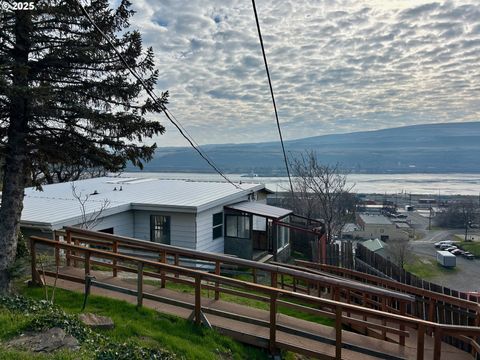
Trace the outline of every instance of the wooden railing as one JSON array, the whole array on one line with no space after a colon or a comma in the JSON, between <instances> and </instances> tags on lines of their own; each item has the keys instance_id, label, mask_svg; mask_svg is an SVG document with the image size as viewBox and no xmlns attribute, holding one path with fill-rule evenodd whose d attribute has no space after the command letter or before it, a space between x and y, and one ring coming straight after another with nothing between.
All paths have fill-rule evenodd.
<instances>
[{"instance_id":1,"label":"wooden railing","mask_svg":"<svg viewBox=\"0 0 480 360\"><path fill-rule=\"evenodd\" d=\"M277 323L278 306L288 307L299 312L335 319L335 356L324 358L341 359L343 338L342 324L350 325L355 324L363 326L366 330L375 329L382 332L398 335L404 341L411 331L417 331L417 359L423 359L425 350L425 333L428 329L433 333L434 339L433 360L440 359L443 335L460 337L471 344L476 355L480 348L476 340L480 335L480 328L476 327L446 325L354 305L279 288L276 276L272 271L271 286L263 285L170 264L74 244L35 237L30 237L32 263L32 282L40 282L40 272L48 276L54 276L71 281L84 282L84 279L52 271L38 270L36 266L36 244L55 249L56 260L59 261L61 250L73 254L75 260L84 262L85 279L90 275L93 258L102 263L108 260L116 262L117 270L133 272L137 274L137 291L128 290L130 294L137 296L137 304L141 307L144 298L161 301L166 299L143 292L144 276L162 279L169 273L172 280L184 281L193 286L195 295L192 315L195 323L201 324L203 311L212 312L216 315L255 324L269 328L269 347L272 352L281 344L277 340L278 331L303 335L300 331ZM248 318L240 315L202 307L201 291L203 287L209 287L219 293L228 293L235 287L235 294L240 297L262 299L270 304L270 321ZM105 284L110 290L121 291L125 289ZM303 333L311 338L315 334Z\"/></svg>"},{"instance_id":2,"label":"wooden railing","mask_svg":"<svg viewBox=\"0 0 480 360\"><path fill-rule=\"evenodd\" d=\"M377 287L396 291L415 296L417 304L425 305L426 311L418 311L418 308L412 307L410 315L420 317L433 322L440 320L438 314L440 310L439 305L443 307L456 307L464 310L465 316L468 317L470 324L462 324L467 325L480 326L480 304L476 302L428 290L372 275L349 269L341 268L329 265L321 264L296 259L295 264L301 266L306 272L309 269L321 271L323 274L328 273L346 279L350 279L372 285ZM320 272L311 271L314 273L320 274Z\"/></svg>"},{"instance_id":3,"label":"wooden railing","mask_svg":"<svg viewBox=\"0 0 480 360\"><path fill-rule=\"evenodd\" d=\"M348 303L352 302L364 306L404 315L407 305L415 301L415 297L398 292L393 291L342 279L335 279L331 277L290 269L282 266L242 259L226 255L203 252L126 237L70 227L66 227L64 232L57 232L56 237L63 236L65 242L73 244L84 244L105 248L115 253L126 253L138 256L138 252L156 258L159 262L186 267L194 261L193 268L198 269L206 268L218 275L225 274L227 267L241 269L243 274L250 274L253 283L258 283L262 273L267 283L275 287L322 297L327 296L338 301L343 300ZM93 261L92 264L100 265L111 268L113 276L117 276L118 270L122 270L114 258L110 263ZM66 251L67 265L75 265L79 258L73 253ZM178 281L178 277L174 277L162 274L161 287L165 287L167 281ZM219 299L219 292L215 290L215 299ZM381 298L383 302L377 300Z\"/></svg>"}]
</instances>

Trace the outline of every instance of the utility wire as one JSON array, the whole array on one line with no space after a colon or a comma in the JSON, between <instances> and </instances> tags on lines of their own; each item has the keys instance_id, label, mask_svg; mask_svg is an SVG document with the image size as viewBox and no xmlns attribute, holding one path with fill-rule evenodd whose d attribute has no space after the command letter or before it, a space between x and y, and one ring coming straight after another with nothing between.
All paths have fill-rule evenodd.
<instances>
[{"instance_id":1,"label":"utility wire","mask_svg":"<svg viewBox=\"0 0 480 360\"><path fill-rule=\"evenodd\" d=\"M284 145L281 129L279 121L277 109L274 94L270 75L266 56L263 41L258 17L255 2L255 0L252 0L252 4L254 12L258 33L261 47L265 66L266 71L269 85L271 96L274 109L277 126L281 144L283 155L288 177L291 191L293 198L294 193L289 167Z\"/></svg>"},{"instance_id":2,"label":"utility wire","mask_svg":"<svg viewBox=\"0 0 480 360\"><path fill-rule=\"evenodd\" d=\"M79 0L75 0L80 7L85 16L91 24L102 36L110 45L124 65L129 71L141 84L147 93L163 112L167 118L177 129L183 137L187 140L190 145L208 164L212 168L229 183L238 189L243 190L241 187L234 183L224 175L207 155L202 152L198 145L192 137L185 134L188 133L179 122L172 119L173 115L160 100L153 91L148 88L144 81L128 63L110 39L99 27L94 21Z\"/></svg>"}]
</instances>

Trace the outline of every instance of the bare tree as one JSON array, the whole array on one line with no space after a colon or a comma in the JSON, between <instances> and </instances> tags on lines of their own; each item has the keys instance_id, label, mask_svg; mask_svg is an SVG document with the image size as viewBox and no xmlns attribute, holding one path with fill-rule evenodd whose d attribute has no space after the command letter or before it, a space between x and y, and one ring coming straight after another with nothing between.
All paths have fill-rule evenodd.
<instances>
[{"instance_id":1,"label":"bare tree","mask_svg":"<svg viewBox=\"0 0 480 360\"><path fill-rule=\"evenodd\" d=\"M319 216L319 208L317 200L315 195L310 190L306 182L300 177L295 177L293 181L294 189L294 194L289 193L291 198L290 203L293 211L296 213L306 217L312 219Z\"/></svg>"},{"instance_id":2,"label":"bare tree","mask_svg":"<svg viewBox=\"0 0 480 360\"><path fill-rule=\"evenodd\" d=\"M89 194L82 194L82 192L78 192L76 186L72 181L72 194L75 199L79 202L81 213L81 218L82 220L80 224L81 228L88 229L94 228L97 224L98 225L102 220L101 214L109 207L110 203L109 199L97 200L90 200L91 202L93 201L100 202L100 208L90 213L88 212L87 207L87 203L92 196L99 195L95 193Z\"/></svg>"},{"instance_id":3,"label":"bare tree","mask_svg":"<svg viewBox=\"0 0 480 360\"><path fill-rule=\"evenodd\" d=\"M468 239L468 230L472 225L478 221L480 212L479 206L471 199L465 199L460 201L449 206L446 211L437 215L436 219L436 223L440 226L451 228L463 228L465 232L465 241L469 240Z\"/></svg>"},{"instance_id":4,"label":"bare tree","mask_svg":"<svg viewBox=\"0 0 480 360\"><path fill-rule=\"evenodd\" d=\"M32 171L32 184L49 184L67 182L96 177L104 176L108 173L105 168L95 166L86 162L71 164L64 163L46 164L39 164L35 171Z\"/></svg>"},{"instance_id":5,"label":"bare tree","mask_svg":"<svg viewBox=\"0 0 480 360\"><path fill-rule=\"evenodd\" d=\"M324 165L318 162L316 153L313 151L307 151L299 156L291 159L291 165L293 172L296 177L294 190L296 195L297 211L301 214L310 215L315 214L323 220L325 224L327 236L327 242L332 242L335 234L338 234L351 217L354 209L355 202L351 192L354 185L347 185L347 175L342 172L338 164L334 165Z\"/></svg>"},{"instance_id":6,"label":"bare tree","mask_svg":"<svg viewBox=\"0 0 480 360\"><path fill-rule=\"evenodd\" d=\"M413 253L412 248L408 240L390 240L386 247L386 251L387 255L392 261L403 269L405 265L411 257Z\"/></svg>"}]
</instances>

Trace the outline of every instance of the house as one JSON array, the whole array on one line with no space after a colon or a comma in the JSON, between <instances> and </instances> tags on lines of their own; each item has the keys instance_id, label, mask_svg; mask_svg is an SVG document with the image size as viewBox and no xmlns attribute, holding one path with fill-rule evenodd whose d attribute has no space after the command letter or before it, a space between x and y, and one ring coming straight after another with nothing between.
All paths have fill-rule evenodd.
<instances>
[{"instance_id":1,"label":"house","mask_svg":"<svg viewBox=\"0 0 480 360\"><path fill-rule=\"evenodd\" d=\"M283 259L289 256L289 229L286 224L292 211L272 206L266 205L266 197L269 192L262 184L240 184L234 185L222 182L205 182L182 180L167 180L143 178L102 177L76 181L74 190L71 183L62 183L43 186L42 191L32 188L25 189L24 207L21 219L21 231L28 236L35 235L46 237L52 237L52 231L67 226L81 226L86 223L90 229L130 237L202 251L231 254L243 258L256 260L271 254L276 259Z\"/></svg>"},{"instance_id":2,"label":"house","mask_svg":"<svg viewBox=\"0 0 480 360\"><path fill-rule=\"evenodd\" d=\"M383 241L394 240L408 240L410 235L406 228L405 229L403 224L399 225L382 215L361 213L356 216L356 226L351 226L343 229L342 235L349 238L360 239L367 239L378 238Z\"/></svg>"}]
</instances>

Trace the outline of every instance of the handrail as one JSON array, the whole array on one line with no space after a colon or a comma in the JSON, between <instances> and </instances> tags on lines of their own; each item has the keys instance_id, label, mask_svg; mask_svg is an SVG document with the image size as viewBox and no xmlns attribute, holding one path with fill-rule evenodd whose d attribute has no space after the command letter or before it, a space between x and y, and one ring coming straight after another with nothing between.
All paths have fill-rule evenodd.
<instances>
[{"instance_id":1,"label":"handrail","mask_svg":"<svg viewBox=\"0 0 480 360\"><path fill-rule=\"evenodd\" d=\"M85 272L87 276L90 272L90 262L92 256L120 261L136 263L138 267L138 288L137 297L139 306L143 297L143 275L145 266L156 268L161 271L182 275L195 279L195 308L194 312L196 324L200 324L201 318L201 281L205 280L217 284L225 284L265 294L270 296L270 346L273 350L276 345L276 326L277 302L280 297L285 297L328 308L334 313L336 328L335 336L336 342L336 360L341 358L342 331L341 324L348 321L350 313L366 316L370 316L400 325L400 330L404 325L418 330L417 343L417 359L423 359L424 347L424 333L426 329L432 329L435 337L433 359L438 359L441 351L442 336L448 335L453 336L465 336L480 337L480 328L476 327L441 324L407 316L394 314L328 299L316 297L306 294L298 293L278 288L244 281L174 265L149 260L128 255L51 240L33 236L30 240L32 263L32 282L38 281L38 273L36 269L36 250L35 245L39 243L55 248L56 252L60 249L84 253ZM478 344L471 338L471 343L477 348Z\"/></svg>"},{"instance_id":2,"label":"handrail","mask_svg":"<svg viewBox=\"0 0 480 360\"><path fill-rule=\"evenodd\" d=\"M230 256L187 249L170 245L160 244L128 237L96 232L88 230L71 227L65 227L66 233L77 234L94 237L96 239L101 239L116 242L119 247L122 243L134 245L140 245L147 250L168 252L189 257L196 259L215 262L219 261L223 263L247 267L272 273L282 274L292 276L299 279L315 282L321 282L329 286L334 286L346 288L350 288L378 296L385 296L399 300L409 302L415 301L414 297L402 293L363 284L357 284L350 281L335 279L326 276L306 273L301 271L290 269L276 265L272 265L244 259L236 258Z\"/></svg>"},{"instance_id":3,"label":"handrail","mask_svg":"<svg viewBox=\"0 0 480 360\"><path fill-rule=\"evenodd\" d=\"M380 285L390 287L402 291L408 292L425 297L431 298L437 301L447 302L451 304L475 311L480 315L480 304L476 302L451 296L444 294L402 283L392 280L386 279L373 275L349 269L336 267L331 265L324 264L320 264L302 260L295 260L295 263L305 268L316 269L326 272L338 273L361 278L365 280L373 282Z\"/></svg>"}]
</instances>

